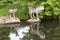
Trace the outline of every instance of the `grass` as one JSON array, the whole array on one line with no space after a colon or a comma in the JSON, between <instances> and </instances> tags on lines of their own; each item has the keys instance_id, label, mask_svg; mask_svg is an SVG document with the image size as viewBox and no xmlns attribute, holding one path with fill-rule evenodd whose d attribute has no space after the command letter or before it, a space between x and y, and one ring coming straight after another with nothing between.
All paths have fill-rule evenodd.
<instances>
[{"instance_id":1,"label":"grass","mask_svg":"<svg viewBox=\"0 0 60 40\"><path fill-rule=\"evenodd\" d=\"M2 8L4 9L0 9L0 16L7 16L8 14L8 9L6 8Z\"/></svg>"}]
</instances>

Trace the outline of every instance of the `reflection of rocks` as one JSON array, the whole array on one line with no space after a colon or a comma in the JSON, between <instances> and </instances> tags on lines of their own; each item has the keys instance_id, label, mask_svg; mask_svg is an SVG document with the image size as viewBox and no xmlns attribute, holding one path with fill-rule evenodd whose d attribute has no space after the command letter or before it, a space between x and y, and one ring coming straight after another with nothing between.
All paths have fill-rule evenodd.
<instances>
[{"instance_id":1,"label":"reflection of rocks","mask_svg":"<svg viewBox=\"0 0 60 40\"><path fill-rule=\"evenodd\" d=\"M26 21L32 23L39 22L40 22L40 19L30 19Z\"/></svg>"},{"instance_id":2,"label":"reflection of rocks","mask_svg":"<svg viewBox=\"0 0 60 40\"><path fill-rule=\"evenodd\" d=\"M5 25L1 24L0 27L11 27L9 28L15 27L19 27L20 26L19 22L18 24L3 24Z\"/></svg>"},{"instance_id":3,"label":"reflection of rocks","mask_svg":"<svg viewBox=\"0 0 60 40\"><path fill-rule=\"evenodd\" d=\"M35 34L38 35L41 39L45 39L46 35L42 31L39 30L39 23L33 23L33 24L31 24L31 26L30 26L30 31L32 34ZM36 27L36 28L35 27ZM35 29L34 28L35 28Z\"/></svg>"},{"instance_id":4,"label":"reflection of rocks","mask_svg":"<svg viewBox=\"0 0 60 40\"><path fill-rule=\"evenodd\" d=\"M19 22L18 24L7 24L4 26L9 27L19 27L20 26Z\"/></svg>"},{"instance_id":5,"label":"reflection of rocks","mask_svg":"<svg viewBox=\"0 0 60 40\"><path fill-rule=\"evenodd\" d=\"M12 17L10 18L7 16L1 16L0 19L0 24L12 23L17 23L21 21L17 18Z\"/></svg>"}]
</instances>

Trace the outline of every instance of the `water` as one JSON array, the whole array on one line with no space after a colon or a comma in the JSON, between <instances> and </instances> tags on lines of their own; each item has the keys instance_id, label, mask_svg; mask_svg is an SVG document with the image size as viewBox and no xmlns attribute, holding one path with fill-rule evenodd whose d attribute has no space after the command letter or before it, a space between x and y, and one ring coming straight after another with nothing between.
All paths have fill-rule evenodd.
<instances>
[{"instance_id":1,"label":"water","mask_svg":"<svg viewBox=\"0 0 60 40\"><path fill-rule=\"evenodd\" d=\"M46 22L36 23L32 23L22 22L19 24L12 24L4 25L0 25L0 40L60 40L60 22L58 21L48 21L50 22Z\"/></svg>"}]
</instances>

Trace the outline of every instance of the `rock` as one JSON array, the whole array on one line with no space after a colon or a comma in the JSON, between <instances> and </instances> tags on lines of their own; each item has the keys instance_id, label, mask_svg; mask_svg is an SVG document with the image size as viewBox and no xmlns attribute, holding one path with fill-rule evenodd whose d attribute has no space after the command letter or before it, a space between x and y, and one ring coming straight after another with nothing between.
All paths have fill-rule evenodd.
<instances>
[{"instance_id":1,"label":"rock","mask_svg":"<svg viewBox=\"0 0 60 40\"><path fill-rule=\"evenodd\" d=\"M4 24L6 22L4 20L7 18L4 16L0 16L0 24Z\"/></svg>"},{"instance_id":2,"label":"rock","mask_svg":"<svg viewBox=\"0 0 60 40\"><path fill-rule=\"evenodd\" d=\"M17 18L11 17L11 18L8 16L0 16L0 24L4 24L13 23L19 23L20 22L19 18Z\"/></svg>"},{"instance_id":3,"label":"rock","mask_svg":"<svg viewBox=\"0 0 60 40\"><path fill-rule=\"evenodd\" d=\"M2 19L0 19L0 24L4 24L4 20Z\"/></svg>"},{"instance_id":4,"label":"rock","mask_svg":"<svg viewBox=\"0 0 60 40\"><path fill-rule=\"evenodd\" d=\"M39 22L42 20L38 19L30 19L26 21L32 23Z\"/></svg>"},{"instance_id":5,"label":"rock","mask_svg":"<svg viewBox=\"0 0 60 40\"><path fill-rule=\"evenodd\" d=\"M17 18L12 18L14 17L5 19L5 24L10 23L19 23L21 21Z\"/></svg>"}]
</instances>

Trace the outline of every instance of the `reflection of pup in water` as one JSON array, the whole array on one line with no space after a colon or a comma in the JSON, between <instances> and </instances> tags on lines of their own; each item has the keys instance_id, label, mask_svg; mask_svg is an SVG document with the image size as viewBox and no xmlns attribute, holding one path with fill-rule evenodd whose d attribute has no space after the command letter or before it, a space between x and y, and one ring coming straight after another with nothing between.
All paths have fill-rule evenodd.
<instances>
[{"instance_id":1,"label":"reflection of pup in water","mask_svg":"<svg viewBox=\"0 0 60 40\"><path fill-rule=\"evenodd\" d=\"M11 33L15 33L17 37L18 36L19 36L17 31L15 27L14 26L11 30Z\"/></svg>"},{"instance_id":2,"label":"reflection of pup in water","mask_svg":"<svg viewBox=\"0 0 60 40\"><path fill-rule=\"evenodd\" d=\"M42 31L39 30L39 23L33 23L33 24L31 24L31 26L30 26L30 31L32 34L35 34L38 35L41 39L45 39L46 36L45 35ZM36 27L36 28L35 27ZM34 28L35 28L35 29Z\"/></svg>"},{"instance_id":3,"label":"reflection of pup in water","mask_svg":"<svg viewBox=\"0 0 60 40\"><path fill-rule=\"evenodd\" d=\"M14 28L16 27L12 27L10 33L9 38L10 36L10 40L20 40L17 30Z\"/></svg>"}]
</instances>

